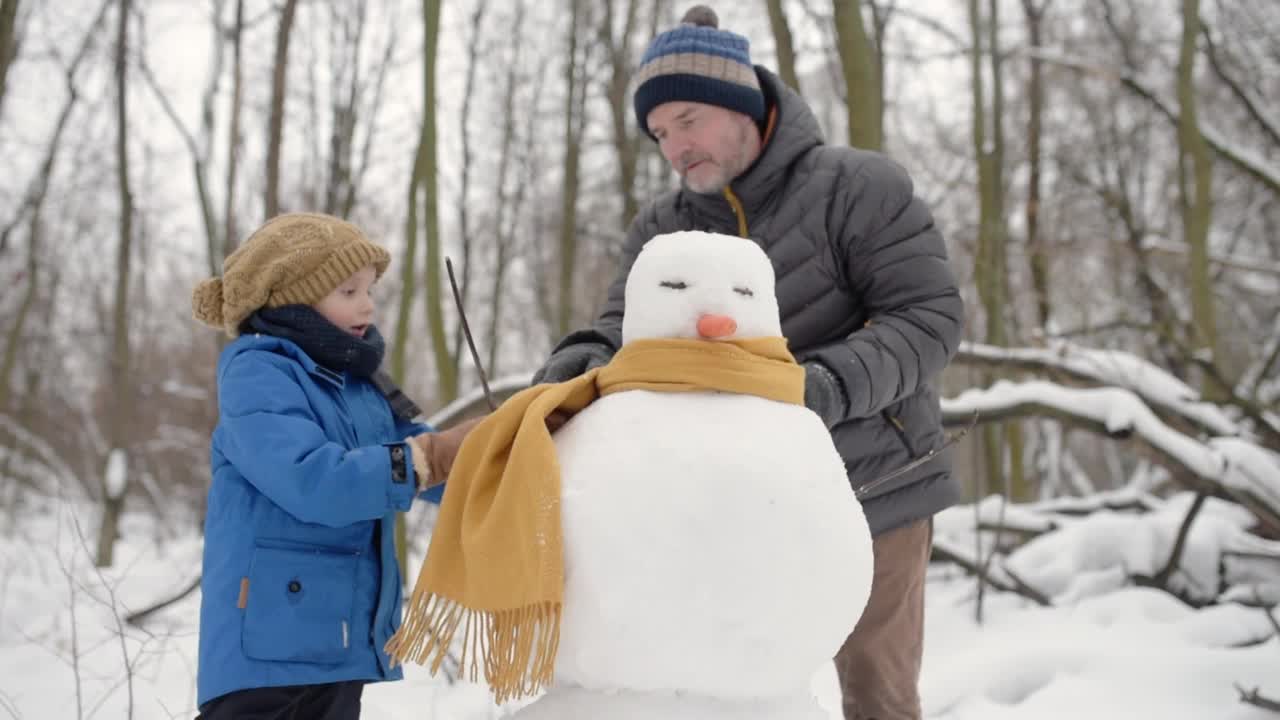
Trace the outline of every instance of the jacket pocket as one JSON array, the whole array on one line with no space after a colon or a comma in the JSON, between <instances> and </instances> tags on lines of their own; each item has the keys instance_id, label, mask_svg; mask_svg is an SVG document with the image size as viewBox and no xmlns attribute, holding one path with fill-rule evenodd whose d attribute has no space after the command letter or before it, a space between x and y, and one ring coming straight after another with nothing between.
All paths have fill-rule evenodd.
<instances>
[{"instance_id":1,"label":"jacket pocket","mask_svg":"<svg viewBox=\"0 0 1280 720\"><path fill-rule=\"evenodd\" d=\"M336 664L344 659L350 646L352 613L355 593L358 553L318 547L265 547L260 545L255 548L248 575L248 587L242 629L242 649L247 657L258 660Z\"/></svg>"}]
</instances>

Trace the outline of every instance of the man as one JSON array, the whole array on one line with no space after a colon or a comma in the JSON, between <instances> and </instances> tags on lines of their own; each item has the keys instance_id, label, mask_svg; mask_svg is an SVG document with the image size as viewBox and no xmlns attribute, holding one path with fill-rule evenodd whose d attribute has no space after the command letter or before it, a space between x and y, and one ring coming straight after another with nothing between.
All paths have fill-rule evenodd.
<instances>
[{"instance_id":1,"label":"man","mask_svg":"<svg viewBox=\"0 0 1280 720\"><path fill-rule=\"evenodd\" d=\"M683 187L659 197L641 210L628 231L618 276L594 325L564 338L534 380L559 383L607 362L620 346L626 277L638 251L654 235L680 230L705 230L738 235L762 245L774 265L784 335L806 374L805 403L827 423L855 489L942 444L939 398L932 384L956 351L962 328L963 307L941 236L903 169L877 153L824 144L816 118L800 97L768 71L751 65L747 38L718 28L714 12L700 5L687 13L681 26L656 36L641 59L634 99L637 120L681 178ZM869 606L836 658L846 718L890 720L921 717L918 684L923 642L923 591L932 535L932 515L957 501L960 493L945 452L864 497L864 509L874 537L875 573Z\"/></svg>"}]
</instances>

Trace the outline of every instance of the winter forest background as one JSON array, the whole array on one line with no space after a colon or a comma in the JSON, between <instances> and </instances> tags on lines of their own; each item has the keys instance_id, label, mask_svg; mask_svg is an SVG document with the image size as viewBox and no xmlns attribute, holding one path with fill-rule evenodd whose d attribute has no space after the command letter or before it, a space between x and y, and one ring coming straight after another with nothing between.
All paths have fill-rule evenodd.
<instances>
[{"instance_id":1,"label":"winter forest background","mask_svg":"<svg viewBox=\"0 0 1280 720\"><path fill-rule=\"evenodd\" d=\"M559 336L591 319L635 209L675 181L654 145L635 129L629 78L649 38L674 24L689 4L667 0L0 0L0 517L0 717L186 717L191 714L200 527L208 474L208 436L216 419L213 369L221 339L190 319L190 292L261 221L283 210L319 210L349 217L393 250L394 266L382 282L379 323L391 344L390 367L431 415L444 424L477 402L478 379L463 342L443 265L451 257L486 370L507 391L525 382ZM1180 716L1159 703L1204 699L1188 717L1277 717L1280 699L1280 331L1280 4L1267 0L757 0L713 3L723 26L749 36L754 60L776 70L812 104L831 142L882 149L908 168L943 229L968 307L967 341L943 382L945 415L956 430L979 411L979 425L958 445L957 466L971 502L937 519L925 682L926 711L934 717L1044 717L1094 696L1086 717ZM1074 689L1054 676L1125 675L1141 645L1169 658L1171 634L1189 637L1188 666ZM413 682L373 697L385 716L422 717ZM498 717L473 687L461 701L428 717ZM1070 634L1089 637L1096 651L1019 661ZM414 511L406 524L412 569L429 538L430 511ZM1088 602L1116 631L1088 633L1075 625ZM418 689L447 687L417 675Z\"/></svg>"}]
</instances>

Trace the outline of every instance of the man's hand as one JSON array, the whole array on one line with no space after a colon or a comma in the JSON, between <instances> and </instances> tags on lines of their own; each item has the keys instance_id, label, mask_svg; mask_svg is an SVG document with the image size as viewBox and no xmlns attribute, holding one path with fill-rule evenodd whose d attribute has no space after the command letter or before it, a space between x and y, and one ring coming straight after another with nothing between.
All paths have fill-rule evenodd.
<instances>
[{"instance_id":1,"label":"man's hand","mask_svg":"<svg viewBox=\"0 0 1280 720\"><path fill-rule=\"evenodd\" d=\"M545 423L549 432L553 434L563 426L573 415L565 410L555 410L547 417Z\"/></svg>"},{"instance_id":2,"label":"man's hand","mask_svg":"<svg viewBox=\"0 0 1280 720\"><path fill-rule=\"evenodd\" d=\"M412 453L418 488L422 490L444 483L447 479L458 452L467 434L485 418L479 417L464 421L446 430L426 433L405 439Z\"/></svg>"},{"instance_id":3,"label":"man's hand","mask_svg":"<svg viewBox=\"0 0 1280 720\"><path fill-rule=\"evenodd\" d=\"M605 345L591 342L583 342L566 346L551 355L543 366L533 375L533 383L559 383L578 377L593 368L602 366L608 363L613 353L612 349Z\"/></svg>"},{"instance_id":4,"label":"man's hand","mask_svg":"<svg viewBox=\"0 0 1280 720\"><path fill-rule=\"evenodd\" d=\"M839 377L820 361L813 360L802 363L805 373L804 401L806 406L820 417L829 429L848 415L848 396Z\"/></svg>"}]
</instances>

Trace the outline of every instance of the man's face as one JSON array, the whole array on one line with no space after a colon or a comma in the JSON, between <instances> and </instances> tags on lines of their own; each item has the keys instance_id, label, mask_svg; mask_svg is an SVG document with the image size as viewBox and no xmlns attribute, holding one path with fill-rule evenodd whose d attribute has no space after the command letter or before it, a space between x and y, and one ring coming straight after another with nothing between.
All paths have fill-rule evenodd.
<instances>
[{"instance_id":1,"label":"man's face","mask_svg":"<svg viewBox=\"0 0 1280 720\"><path fill-rule=\"evenodd\" d=\"M650 131L657 140L661 151L674 170L680 175L685 186L694 193L717 194L749 167L759 153L760 140L758 130L749 116L717 106L687 101L673 101L656 106L647 117Z\"/></svg>"}]
</instances>

